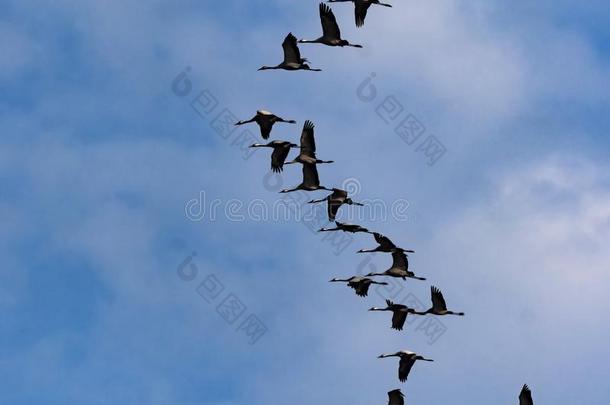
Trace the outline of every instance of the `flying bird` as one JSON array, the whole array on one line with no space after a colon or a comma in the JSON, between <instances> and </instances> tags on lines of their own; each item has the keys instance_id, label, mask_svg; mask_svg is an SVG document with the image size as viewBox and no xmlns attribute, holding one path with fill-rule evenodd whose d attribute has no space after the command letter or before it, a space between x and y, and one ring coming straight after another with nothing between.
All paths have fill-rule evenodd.
<instances>
[{"instance_id":1,"label":"flying bird","mask_svg":"<svg viewBox=\"0 0 610 405\"><path fill-rule=\"evenodd\" d=\"M365 297L367 296L370 285L374 284L383 285L389 285L385 282L378 282L365 277L353 276L347 279L343 279L333 278L328 282L346 282L349 287L353 288L358 296Z\"/></svg>"},{"instance_id":2,"label":"flying bird","mask_svg":"<svg viewBox=\"0 0 610 405\"><path fill-rule=\"evenodd\" d=\"M297 122L294 120L286 120L270 112L263 110L258 110L253 118L243 121L239 121L234 125L241 125L253 122L255 122L259 125L262 138L264 139L268 139L270 135L272 128L275 123L280 122L294 124Z\"/></svg>"},{"instance_id":3,"label":"flying bird","mask_svg":"<svg viewBox=\"0 0 610 405\"><path fill-rule=\"evenodd\" d=\"M282 44L284 55L284 60L279 64L275 66L263 66L257 70L265 70L280 69L292 71L297 70L322 71L321 70L312 68L307 64L308 60L301 57L297 44L297 38L290 32L285 38Z\"/></svg>"},{"instance_id":4,"label":"flying bird","mask_svg":"<svg viewBox=\"0 0 610 405\"><path fill-rule=\"evenodd\" d=\"M307 201L312 204L328 201L327 210L329 221L334 221L337 213L339 209L343 204L352 205L363 206L364 204L353 201L348 195L347 191L336 188L333 188L332 193L323 199L313 200Z\"/></svg>"},{"instance_id":5,"label":"flying bird","mask_svg":"<svg viewBox=\"0 0 610 405\"><path fill-rule=\"evenodd\" d=\"M298 190L310 191L323 190L332 191L332 189L320 185L319 175L315 164L302 164L302 175L303 179L302 183L291 189L284 189L279 192L284 193L292 192Z\"/></svg>"},{"instance_id":6,"label":"flying bird","mask_svg":"<svg viewBox=\"0 0 610 405\"><path fill-rule=\"evenodd\" d=\"M316 152L316 147L314 133L314 124L310 120L306 120L304 124L300 139L300 154L292 161L285 163L288 164L300 163L303 164L314 164L333 163L333 161L326 161L317 159L315 152Z\"/></svg>"},{"instance_id":7,"label":"flying bird","mask_svg":"<svg viewBox=\"0 0 610 405\"><path fill-rule=\"evenodd\" d=\"M351 47L362 48L362 45L352 44L346 40L341 38L341 33L334 14L329 6L323 3L319 3L319 13L323 32L322 36L314 40L306 40L302 39L297 42L302 43L317 43L329 46L337 46L342 47L347 46Z\"/></svg>"},{"instance_id":8,"label":"flying bird","mask_svg":"<svg viewBox=\"0 0 610 405\"><path fill-rule=\"evenodd\" d=\"M355 9L355 21L357 27L362 27L368 11L369 7L374 4L387 7L392 7L392 4L383 3L378 0L328 0L329 3L340 2L353 2Z\"/></svg>"},{"instance_id":9,"label":"flying bird","mask_svg":"<svg viewBox=\"0 0 610 405\"><path fill-rule=\"evenodd\" d=\"M399 365L398 374L400 382L405 382L408 378L411 369L417 360L432 362L433 360L425 358L422 356L410 351L403 350L392 354L383 354L377 357L379 358L396 357L400 357Z\"/></svg>"},{"instance_id":10,"label":"flying bird","mask_svg":"<svg viewBox=\"0 0 610 405\"><path fill-rule=\"evenodd\" d=\"M526 383L522 388L522 389L519 396L519 405L533 405L533 403L532 394L530 389Z\"/></svg>"},{"instance_id":11,"label":"flying bird","mask_svg":"<svg viewBox=\"0 0 610 405\"><path fill-rule=\"evenodd\" d=\"M337 221L335 221L336 228L321 228L318 232L340 231L348 232L353 233L361 232L366 233L371 233L369 230L359 225L342 223Z\"/></svg>"},{"instance_id":12,"label":"flying bird","mask_svg":"<svg viewBox=\"0 0 610 405\"><path fill-rule=\"evenodd\" d=\"M291 148L298 148L298 145L287 141L275 140L265 144L260 144L256 143L249 146L252 148L256 148L265 147L273 148L273 151L271 155L271 167L272 171L278 173L283 171L284 163L288 155Z\"/></svg>"},{"instance_id":13,"label":"flying bird","mask_svg":"<svg viewBox=\"0 0 610 405\"><path fill-rule=\"evenodd\" d=\"M441 291L437 287L433 286L431 288L431 295L432 307L424 312L418 312L414 311L413 313L419 315L424 315L429 314L441 316L448 315L453 315L462 316L466 315L462 312L458 312L448 311L446 303Z\"/></svg>"},{"instance_id":14,"label":"flying bird","mask_svg":"<svg viewBox=\"0 0 610 405\"><path fill-rule=\"evenodd\" d=\"M393 303L391 300L386 300L387 307L383 308L373 307L368 310L371 311L390 311L393 313L392 320L392 329L398 330L398 331L402 330L407 318L408 314L414 312L414 309L407 307L406 305Z\"/></svg>"},{"instance_id":15,"label":"flying bird","mask_svg":"<svg viewBox=\"0 0 610 405\"><path fill-rule=\"evenodd\" d=\"M386 276L400 278L404 280L407 278L411 278L419 280L427 280L424 278L415 276L415 273L408 270L409 266L407 256L404 252L396 250L395 249L392 253L393 262L391 267L387 270L381 273L370 273L366 275L367 277L378 276Z\"/></svg>"},{"instance_id":16,"label":"flying bird","mask_svg":"<svg viewBox=\"0 0 610 405\"><path fill-rule=\"evenodd\" d=\"M375 239L379 245L373 249L361 249L357 251L357 253L380 252L387 252L387 253L395 251L399 251L407 253L415 253L415 250L408 250L398 247L387 237L377 232L373 233Z\"/></svg>"},{"instance_id":17,"label":"flying bird","mask_svg":"<svg viewBox=\"0 0 610 405\"><path fill-rule=\"evenodd\" d=\"M388 398L389 400L388 405L403 405L405 404L404 395L399 388L394 390L388 392Z\"/></svg>"}]
</instances>

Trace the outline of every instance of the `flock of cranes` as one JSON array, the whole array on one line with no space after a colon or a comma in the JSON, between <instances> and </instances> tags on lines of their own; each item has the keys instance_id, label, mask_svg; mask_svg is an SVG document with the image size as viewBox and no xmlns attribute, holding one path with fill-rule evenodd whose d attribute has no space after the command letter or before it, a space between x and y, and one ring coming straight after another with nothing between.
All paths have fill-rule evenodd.
<instances>
[{"instance_id":1,"label":"flock of cranes","mask_svg":"<svg viewBox=\"0 0 610 405\"><path fill-rule=\"evenodd\" d=\"M299 145L289 141L273 140L265 144L252 143L251 148L265 147L273 149L271 156L271 170L277 173L282 172L285 164L302 164L302 182L293 188L281 190L281 194L299 190L308 191L324 190L332 192L323 198L311 200L307 203L314 204L326 202L328 218L335 226L331 228L322 228L318 232L331 232L336 231L372 234L378 246L371 249L361 249L356 253L370 253L379 252L392 254L392 266L382 272L344 278L334 278L329 281L347 283L359 297L367 297L370 285L388 285L383 281L377 281L374 277L392 277L404 280L408 278L422 281L427 279L416 275L409 268L408 255L415 251L397 246L390 238L377 232L373 232L357 224L347 224L335 220L342 205L363 206L350 198L347 191L337 188L330 188L321 185L316 165L333 163L333 160L322 160L317 158L313 121L306 120L303 125ZM320 3L319 12L322 28L322 36L313 40L299 40L290 32L283 41L284 60L276 66L262 66L259 70L283 69L291 71L298 70L322 71L309 66L308 60L301 56L297 43L316 43L330 46L363 48L343 39L336 19L328 4ZM392 312L391 328L398 331L403 330L408 315L417 316L444 316L449 315L464 316L463 312L449 310L442 292L437 287L431 286L431 307L424 311L419 311L406 305L386 300L386 307L372 307L369 311L383 311ZM403 350L394 353L382 354L378 358L399 357L398 378L400 382L406 382L412 368L417 361L433 362L433 360L411 351ZM295 124L296 120L287 120L265 110L259 110L253 118L235 123L236 126L254 122L260 127L261 137L265 140L269 139L274 123L284 123ZM328 3L349 2L354 3L355 22L357 27L363 26L369 8L373 5L393 7L378 0L328 0ZM389 405L404 405L405 397L399 388L387 392ZM531 392L528 386L524 384L519 396L519 405L533 405ZM298 154L292 161L286 161L291 149L298 149Z\"/></svg>"}]
</instances>

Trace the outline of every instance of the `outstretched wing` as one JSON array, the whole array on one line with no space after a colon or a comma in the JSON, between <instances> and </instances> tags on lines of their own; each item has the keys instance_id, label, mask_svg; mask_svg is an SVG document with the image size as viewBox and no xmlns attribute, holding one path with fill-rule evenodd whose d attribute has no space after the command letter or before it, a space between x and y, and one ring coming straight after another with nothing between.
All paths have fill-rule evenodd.
<instances>
[{"instance_id":1,"label":"outstretched wing","mask_svg":"<svg viewBox=\"0 0 610 405\"><path fill-rule=\"evenodd\" d=\"M258 122L258 124L260 128L261 135L264 140L268 139L270 135L272 129L273 123L271 120L265 119L263 119Z\"/></svg>"},{"instance_id":2,"label":"outstretched wing","mask_svg":"<svg viewBox=\"0 0 610 405\"><path fill-rule=\"evenodd\" d=\"M441 292L437 287L433 286L431 288L431 295L432 305L435 310L437 310L446 311L447 309L446 303L444 298Z\"/></svg>"},{"instance_id":3,"label":"outstretched wing","mask_svg":"<svg viewBox=\"0 0 610 405\"><path fill-rule=\"evenodd\" d=\"M391 267L401 269L408 270L408 260L406 254L401 251L396 250L392 252L393 263Z\"/></svg>"},{"instance_id":4,"label":"outstretched wing","mask_svg":"<svg viewBox=\"0 0 610 405\"><path fill-rule=\"evenodd\" d=\"M274 147L271 157L271 165L272 171L278 173L283 171L284 163L289 153L290 147L280 146L278 147Z\"/></svg>"},{"instance_id":5,"label":"outstretched wing","mask_svg":"<svg viewBox=\"0 0 610 405\"><path fill-rule=\"evenodd\" d=\"M355 18L356 26L361 28L364 24L368 9L370 7L371 3L368 1L356 1L355 4Z\"/></svg>"},{"instance_id":6,"label":"outstretched wing","mask_svg":"<svg viewBox=\"0 0 610 405\"><path fill-rule=\"evenodd\" d=\"M300 52L297 45L297 38L290 32L285 38L282 44L283 49L284 53L284 63L292 63L301 64L301 59Z\"/></svg>"},{"instance_id":7,"label":"outstretched wing","mask_svg":"<svg viewBox=\"0 0 610 405\"><path fill-rule=\"evenodd\" d=\"M347 191L341 189L335 188L333 188L333 191L331 195L330 196L331 199L339 199L343 200L347 198L348 194Z\"/></svg>"},{"instance_id":8,"label":"outstretched wing","mask_svg":"<svg viewBox=\"0 0 610 405\"><path fill-rule=\"evenodd\" d=\"M342 204L341 202L338 202L331 199L328 200L327 210L328 216L330 221L334 221L336 217L338 211Z\"/></svg>"},{"instance_id":9,"label":"outstretched wing","mask_svg":"<svg viewBox=\"0 0 610 405\"><path fill-rule=\"evenodd\" d=\"M304 124L300 140L301 154L315 158L315 154L316 148L314 134L314 125L312 121L306 120Z\"/></svg>"},{"instance_id":10,"label":"outstretched wing","mask_svg":"<svg viewBox=\"0 0 610 405\"><path fill-rule=\"evenodd\" d=\"M388 249L392 249L396 248L395 244L387 237L379 233L374 233L374 237L377 243L383 248Z\"/></svg>"},{"instance_id":11,"label":"outstretched wing","mask_svg":"<svg viewBox=\"0 0 610 405\"><path fill-rule=\"evenodd\" d=\"M399 379L401 382L405 382L408 378L408 376L412 368L415 363L415 359L412 357L408 357L404 356L400 358L399 367Z\"/></svg>"},{"instance_id":12,"label":"outstretched wing","mask_svg":"<svg viewBox=\"0 0 610 405\"><path fill-rule=\"evenodd\" d=\"M361 280L358 284L356 288L355 287L357 296L365 297L368 295L368 291L370 286L370 283L365 280Z\"/></svg>"},{"instance_id":13,"label":"outstretched wing","mask_svg":"<svg viewBox=\"0 0 610 405\"><path fill-rule=\"evenodd\" d=\"M519 396L519 404L522 405L533 405L533 401L531 391L527 384L525 384L522 389Z\"/></svg>"},{"instance_id":14,"label":"outstretched wing","mask_svg":"<svg viewBox=\"0 0 610 405\"><path fill-rule=\"evenodd\" d=\"M319 8L321 23L322 25L323 35L328 38L337 39L341 38L340 30L333 12L331 8L325 3L320 3Z\"/></svg>"},{"instance_id":15,"label":"outstretched wing","mask_svg":"<svg viewBox=\"0 0 610 405\"><path fill-rule=\"evenodd\" d=\"M400 389L396 389L388 392L388 396L389 400L388 405L403 405L405 404L404 395L401 391Z\"/></svg>"},{"instance_id":16,"label":"outstretched wing","mask_svg":"<svg viewBox=\"0 0 610 405\"><path fill-rule=\"evenodd\" d=\"M316 187L320 184L318 172L315 164L302 164L303 184L305 186L312 187Z\"/></svg>"},{"instance_id":17,"label":"outstretched wing","mask_svg":"<svg viewBox=\"0 0 610 405\"><path fill-rule=\"evenodd\" d=\"M392 329L398 330L402 330L404 325L407 318L408 313L406 311L402 311L398 310L399 311L393 311L392 324Z\"/></svg>"}]
</instances>

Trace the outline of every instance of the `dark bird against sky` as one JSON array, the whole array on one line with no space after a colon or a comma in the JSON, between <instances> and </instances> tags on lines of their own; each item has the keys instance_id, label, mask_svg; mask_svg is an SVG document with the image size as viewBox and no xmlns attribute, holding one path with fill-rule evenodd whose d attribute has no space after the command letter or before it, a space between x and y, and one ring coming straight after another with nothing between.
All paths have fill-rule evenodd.
<instances>
[{"instance_id":1,"label":"dark bird against sky","mask_svg":"<svg viewBox=\"0 0 610 405\"><path fill-rule=\"evenodd\" d=\"M319 11L323 33L322 36L314 40L306 40L302 39L297 42L302 43L317 43L329 46L338 46L342 47L347 46L359 48L362 48L362 45L352 44L341 38L340 30L333 12L329 6L323 3L319 3Z\"/></svg>"},{"instance_id":2,"label":"dark bird against sky","mask_svg":"<svg viewBox=\"0 0 610 405\"><path fill-rule=\"evenodd\" d=\"M262 110L258 110L253 118L243 121L239 121L234 125L241 125L253 122L255 122L259 125L262 138L266 140L269 138L273 125L277 122L281 122L294 124L297 122L294 120L286 120L268 111Z\"/></svg>"},{"instance_id":3,"label":"dark bird against sky","mask_svg":"<svg viewBox=\"0 0 610 405\"><path fill-rule=\"evenodd\" d=\"M385 271L381 273L371 273L367 274L367 277L378 276L386 276L400 278L404 280L407 278L411 278L419 280L426 280L425 278L419 277L412 272L408 270L409 265L407 256L403 251L394 250L392 253L393 262L391 267Z\"/></svg>"},{"instance_id":4,"label":"dark bird against sky","mask_svg":"<svg viewBox=\"0 0 610 405\"><path fill-rule=\"evenodd\" d=\"M308 60L304 58L302 58L298 47L296 37L290 32L285 38L282 44L284 55L284 60L279 64L275 66L263 66L257 70L269 70L280 69L292 71L297 70L322 71L321 70L312 68L307 64Z\"/></svg>"},{"instance_id":5,"label":"dark bird against sky","mask_svg":"<svg viewBox=\"0 0 610 405\"><path fill-rule=\"evenodd\" d=\"M265 144L253 144L249 146L252 148L256 148L265 147L274 148L271 156L271 168L273 172L278 173L283 171L283 166L291 148L298 148L298 145L287 141L275 140Z\"/></svg>"},{"instance_id":6,"label":"dark bird against sky","mask_svg":"<svg viewBox=\"0 0 610 405\"><path fill-rule=\"evenodd\" d=\"M338 221L335 221L336 228L322 228L318 231L320 232L341 231L352 233L362 232L363 233L371 233L368 229L363 227L359 225L342 223Z\"/></svg>"},{"instance_id":7,"label":"dark bird against sky","mask_svg":"<svg viewBox=\"0 0 610 405\"><path fill-rule=\"evenodd\" d=\"M333 161L326 161L317 159L316 154L316 146L314 134L314 125L312 121L308 120L304 123L300 139L300 154L292 161L286 163L289 164L299 163L304 164L312 164L333 163Z\"/></svg>"},{"instance_id":8,"label":"dark bird against sky","mask_svg":"<svg viewBox=\"0 0 610 405\"><path fill-rule=\"evenodd\" d=\"M392 7L392 5L385 3L383 3L378 0L328 0L329 3L340 2L353 2L355 10L355 22L357 27L363 26L369 8L372 4L388 7Z\"/></svg>"},{"instance_id":9,"label":"dark bird against sky","mask_svg":"<svg viewBox=\"0 0 610 405\"><path fill-rule=\"evenodd\" d=\"M346 282L349 287L353 288L358 296L365 297L367 296L370 285L374 284L381 285L386 285L389 283L383 282L377 282L371 279L364 277L353 276L347 279L342 279L334 278L329 281L332 282Z\"/></svg>"},{"instance_id":10,"label":"dark bird against sky","mask_svg":"<svg viewBox=\"0 0 610 405\"><path fill-rule=\"evenodd\" d=\"M399 388L394 390L388 392L388 405L404 405L405 403L404 395Z\"/></svg>"},{"instance_id":11,"label":"dark bird against sky","mask_svg":"<svg viewBox=\"0 0 610 405\"><path fill-rule=\"evenodd\" d=\"M519 405L533 405L533 403L532 394L530 389L526 383L522 388L522 389L519 396Z\"/></svg>"},{"instance_id":12,"label":"dark bird against sky","mask_svg":"<svg viewBox=\"0 0 610 405\"><path fill-rule=\"evenodd\" d=\"M377 232L373 233L375 239L379 245L373 249L361 249L356 252L358 253L381 252L385 252L389 253L395 251L399 251L407 253L415 253L415 250L408 250L398 247L387 237Z\"/></svg>"},{"instance_id":13,"label":"dark bird against sky","mask_svg":"<svg viewBox=\"0 0 610 405\"><path fill-rule=\"evenodd\" d=\"M392 320L392 329L398 330L402 330L406 320L409 313L413 313L414 309L410 308L403 304L396 304L390 300L386 300L386 308L373 307L368 310L371 311L390 311L393 313Z\"/></svg>"},{"instance_id":14,"label":"dark bird against sky","mask_svg":"<svg viewBox=\"0 0 610 405\"><path fill-rule=\"evenodd\" d=\"M391 354L382 354L377 358L400 357L399 365L398 374L400 382L405 382L408 378L408 376L413 366L417 360L432 362L432 359L428 359L416 353L404 350Z\"/></svg>"},{"instance_id":15,"label":"dark bird against sky","mask_svg":"<svg viewBox=\"0 0 610 405\"><path fill-rule=\"evenodd\" d=\"M419 315L424 315L429 314L442 316L447 315L453 315L462 316L466 315L462 312L455 312L448 310L445 300L441 291L437 287L433 286L431 288L431 295L432 307L424 312L419 312L415 311L411 313Z\"/></svg>"},{"instance_id":16,"label":"dark bird against sky","mask_svg":"<svg viewBox=\"0 0 610 405\"><path fill-rule=\"evenodd\" d=\"M343 204L363 206L363 204L353 201L348 195L347 191L336 188L333 188L333 192L329 195L323 199L311 200L307 202L313 204L322 202L327 200L327 212L329 221L334 221L337 213L339 209Z\"/></svg>"}]
</instances>

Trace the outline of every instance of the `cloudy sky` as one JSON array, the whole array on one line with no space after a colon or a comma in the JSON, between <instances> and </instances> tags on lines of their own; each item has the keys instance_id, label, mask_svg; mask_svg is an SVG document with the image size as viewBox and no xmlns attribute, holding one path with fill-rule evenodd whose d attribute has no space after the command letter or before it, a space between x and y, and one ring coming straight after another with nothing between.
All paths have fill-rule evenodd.
<instances>
[{"instance_id":1,"label":"cloudy sky","mask_svg":"<svg viewBox=\"0 0 610 405\"><path fill-rule=\"evenodd\" d=\"M282 38L291 30L298 38L315 38L320 32L317 1L254 0L198 1L68 1L6 0L0 4L0 221L0 351L0 402L10 404L384 404L387 390L402 388L411 404L515 404L522 383L530 384L537 404L608 404L610 363L607 286L610 281L610 139L610 6L604 1L393 0L394 8L371 8L364 28L355 29L352 4L332 5L345 37L365 48L335 49L303 44L301 53L324 72L257 72L259 66L280 63ZM397 283L360 298L343 285L329 284L328 279L388 268L388 255L355 255L357 249L375 247L370 235L326 239L311 230L319 224L298 217L312 209L295 203L288 218L275 218L279 189L300 183L300 168L287 166L282 176L269 176L269 151L252 153L243 146L260 139L255 125L234 130L225 122L250 118L259 107L298 121L298 125L277 125L272 137L296 141L306 118L315 122L319 157L337 162L319 169L323 185L350 186L356 199L381 202L381 211L357 218L357 207L343 208L339 219L359 222L418 252L410 256L412 269L429 280ZM389 329L390 315L365 311L388 297L428 305L430 284L440 287L451 308L466 311L466 318L416 319L401 333ZM398 383L396 361L375 356L402 349L414 350L436 361L415 366L407 384Z\"/></svg>"}]
</instances>

